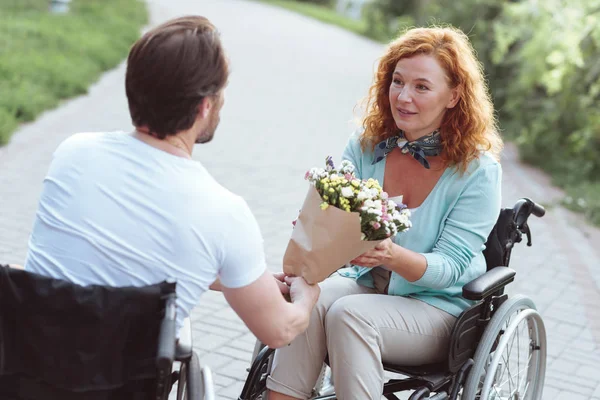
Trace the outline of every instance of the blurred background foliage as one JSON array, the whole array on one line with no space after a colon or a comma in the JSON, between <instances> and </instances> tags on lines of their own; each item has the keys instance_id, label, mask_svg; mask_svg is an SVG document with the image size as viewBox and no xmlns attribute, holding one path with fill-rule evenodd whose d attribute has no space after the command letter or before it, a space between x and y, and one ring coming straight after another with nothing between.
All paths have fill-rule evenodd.
<instances>
[{"instance_id":1,"label":"blurred background foliage","mask_svg":"<svg viewBox=\"0 0 600 400\"><path fill-rule=\"evenodd\" d=\"M338 4L356 2L366 3L362 8L361 20L365 24L354 31L382 42L387 42L409 27L451 24L462 29L470 38L484 67L505 139L514 141L519 147L521 157L527 162L541 167L551 174L554 182L568 191L563 204L573 209L583 212L589 220L600 225L600 0L463 0L451 2L442 0L338 0ZM321 5L324 1L314 0Z\"/></svg>"},{"instance_id":2,"label":"blurred background foliage","mask_svg":"<svg viewBox=\"0 0 600 400\"><path fill-rule=\"evenodd\" d=\"M0 0L0 145L6 143L19 123L31 121L44 110L56 106L61 99L85 93L90 84L98 78L102 72L115 66L125 58L130 46L139 36L141 27L145 24L147 17L144 3L138 0L73 0L68 14L49 14L49 0Z\"/></svg>"}]
</instances>

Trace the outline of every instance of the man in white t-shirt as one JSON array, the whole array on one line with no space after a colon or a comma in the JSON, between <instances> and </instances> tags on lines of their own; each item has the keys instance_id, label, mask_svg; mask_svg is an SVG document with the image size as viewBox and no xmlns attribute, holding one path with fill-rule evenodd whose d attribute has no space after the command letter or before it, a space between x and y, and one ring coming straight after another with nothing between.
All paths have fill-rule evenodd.
<instances>
[{"instance_id":1,"label":"man in white t-shirt","mask_svg":"<svg viewBox=\"0 0 600 400\"><path fill-rule=\"evenodd\" d=\"M98 284L114 286L147 285L170 279L177 280L178 308L178 327L199 301L201 294L210 288L222 291L230 305L259 340L271 347L282 347L306 329L311 311L319 295L318 285L307 285L304 279L269 273L266 268L261 234L257 223L245 201L218 184L200 163L191 159L194 144L209 142L217 129L229 70L216 28L204 17L190 16L172 20L151 30L135 43L129 54L126 78L126 91L135 132L87 133L76 134L62 143L56 151L44 184L30 242L25 268L30 271L83 285ZM285 301L283 294L290 294L291 302Z\"/></svg>"}]
</instances>

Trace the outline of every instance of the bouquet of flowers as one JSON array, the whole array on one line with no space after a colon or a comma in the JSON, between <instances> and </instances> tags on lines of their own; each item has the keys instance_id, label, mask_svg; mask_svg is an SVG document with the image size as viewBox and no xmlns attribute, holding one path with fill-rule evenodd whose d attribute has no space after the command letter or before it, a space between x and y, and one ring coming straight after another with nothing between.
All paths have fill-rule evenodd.
<instances>
[{"instance_id":1,"label":"bouquet of flowers","mask_svg":"<svg viewBox=\"0 0 600 400\"><path fill-rule=\"evenodd\" d=\"M404 205L395 204L382 189L375 179L362 180L357 178L354 173L355 167L347 160L342 161L339 170L335 168L332 158L327 156L325 168L313 168L306 173L305 177L311 184L300 214L294 224L294 230L284 256L284 269L286 273L304 277L310 283L317 283L327 278L330 274L361 254L375 247L379 242L411 227L410 212Z\"/></svg>"}]
</instances>

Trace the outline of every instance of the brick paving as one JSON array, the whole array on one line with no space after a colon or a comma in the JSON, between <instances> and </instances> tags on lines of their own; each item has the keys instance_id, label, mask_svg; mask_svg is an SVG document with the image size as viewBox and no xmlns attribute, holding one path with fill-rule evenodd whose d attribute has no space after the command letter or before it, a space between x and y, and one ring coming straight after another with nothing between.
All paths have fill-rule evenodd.
<instances>
[{"instance_id":1,"label":"brick paving","mask_svg":"<svg viewBox=\"0 0 600 400\"><path fill-rule=\"evenodd\" d=\"M148 0L152 25L175 16L193 13L208 16L219 28L233 66L221 124L213 143L197 147L194 154L222 184L245 198L259 221L264 238L268 264L271 271L279 270L293 220L305 195L306 183L302 180L305 169L321 164L327 154L338 160L353 125L353 106L365 95L377 57L382 53L381 45L336 28L269 6L241 0ZM519 163L514 147L509 145L504 154L504 206L511 206L519 197L529 197L550 207L545 218L531 220L534 247L519 246L515 249L511 266L518 270L517 279L509 288L509 293L523 293L533 298L544 318L548 331L548 364L544 400L600 399L600 306L600 230L587 225L582 218L555 204L563 193L551 186L548 177L537 170ZM77 131L131 130L124 93L124 69L122 65L103 76L90 90L89 94L67 102L20 129L11 142L0 150L0 261L23 263L42 181L56 145ZM235 399L241 390L254 343L253 336L229 307L220 293L207 293L192 314L195 346L203 362L213 370L219 399Z\"/></svg>"}]
</instances>

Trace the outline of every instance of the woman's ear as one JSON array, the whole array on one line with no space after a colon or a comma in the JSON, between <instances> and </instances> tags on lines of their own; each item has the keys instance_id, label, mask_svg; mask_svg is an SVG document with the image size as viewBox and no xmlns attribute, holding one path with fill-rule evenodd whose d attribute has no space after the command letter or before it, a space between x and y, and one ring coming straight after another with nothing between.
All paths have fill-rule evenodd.
<instances>
[{"instance_id":1,"label":"woman's ear","mask_svg":"<svg viewBox=\"0 0 600 400\"><path fill-rule=\"evenodd\" d=\"M460 99L462 93L462 89L460 86L454 87L456 88L451 89L451 96L450 100L447 105L447 109L454 108Z\"/></svg>"}]
</instances>

